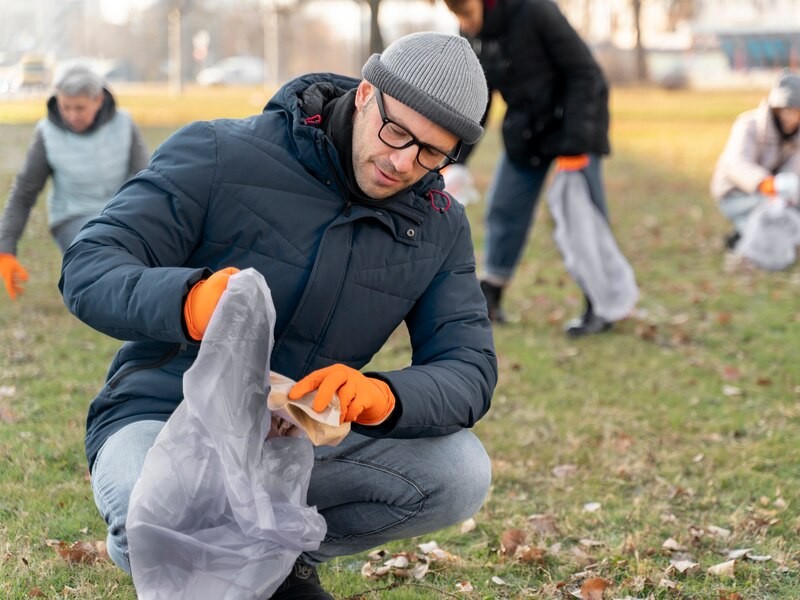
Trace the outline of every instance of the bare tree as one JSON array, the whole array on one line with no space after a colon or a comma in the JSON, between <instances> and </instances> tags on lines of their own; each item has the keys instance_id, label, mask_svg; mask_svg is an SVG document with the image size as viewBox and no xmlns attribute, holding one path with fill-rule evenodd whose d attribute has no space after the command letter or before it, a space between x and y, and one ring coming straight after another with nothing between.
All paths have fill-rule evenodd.
<instances>
[{"instance_id":1,"label":"bare tree","mask_svg":"<svg viewBox=\"0 0 800 600\"><path fill-rule=\"evenodd\" d=\"M379 12L381 0L368 0L370 11L370 30L369 51L369 55L376 53L382 53L384 46L383 38L381 32L379 22Z\"/></svg>"},{"instance_id":2,"label":"bare tree","mask_svg":"<svg viewBox=\"0 0 800 600\"><path fill-rule=\"evenodd\" d=\"M638 81L647 81L648 75L645 50L642 41L642 33L641 16L642 0L631 0L632 4L633 15L635 31L635 46L636 68L636 76Z\"/></svg>"}]
</instances>

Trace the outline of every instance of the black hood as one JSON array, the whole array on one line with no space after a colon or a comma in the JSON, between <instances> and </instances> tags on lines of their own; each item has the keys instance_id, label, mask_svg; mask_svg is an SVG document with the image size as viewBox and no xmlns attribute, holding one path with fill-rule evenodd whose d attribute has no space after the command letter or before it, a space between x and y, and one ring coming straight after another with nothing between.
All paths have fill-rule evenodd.
<instances>
[{"instance_id":1,"label":"black hood","mask_svg":"<svg viewBox=\"0 0 800 600\"><path fill-rule=\"evenodd\" d=\"M84 131L79 134L88 134L96 130L104 124L111 120L116 113L116 103L114 97L105 87L103 90L103 103L95 118L94 122ZM55 94L49 98L47 103L48 119L57 126L62 129L69 131L71 130L64 121L58 109L57 101Z\"/></svg>"},{"instance_id":2,"label":"black hood","mask_svg":"<svg viewBox=\"0 0 800 600\"><path fill-rule=\"evenodd\" d=\"M328 83L310 85L300 96L300 106L308 116L321 115L320 125L329 139L331 139L339 157L340 164L346 175L348 189L352 200L369 205L385 205L388 199L375 200L366 195L359 187L355 177L352 160L353 117L355 110L356 88L344 89ZM419 187L423 189L438 188L436 184L437 174L428 173L410 189ZM399 192L396 196L406 196L408 189Z\"/></svg>"}]
</instances>

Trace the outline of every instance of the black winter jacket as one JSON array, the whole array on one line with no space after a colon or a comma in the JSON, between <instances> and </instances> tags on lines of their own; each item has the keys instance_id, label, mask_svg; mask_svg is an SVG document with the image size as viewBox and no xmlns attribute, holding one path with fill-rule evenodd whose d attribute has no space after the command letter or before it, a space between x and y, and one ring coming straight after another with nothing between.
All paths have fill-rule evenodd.
<instances>
[{"instance_id":1,"label":"black winter jacket","mask_svg":"<svg viewBox=\"0 0 800 600\"><path fill-rule=\"evenodd\" d=\"M589 49L552 0L498 0L491 8L485 8L484 25L478 37L470 40L485 71L490 88L499 92L508 106L502 127L505 149L510 159L516 163L536 165L557 156L590 153L604 155L610 153L609 134L608 88L603 73Z\"/></svg>"},{"instance_id":2,"label":"black winter jacket","mask_svg":"<svg viewBox=\"0 0 800 600\"><path fill-rule=\"evenodd\" d=\"M172 135L154 154L149 167L126 184L100 215L83 229L65 255L60 286L69 310L99 331L126 341L109 367L106 384L92 403L87 420L86 452L91 464L105 439L126 424L145 419L166 420L182 400L182 376L196 358L198 346L182 330L182 309L185 296L197 281L224 267L256 268L269 284L277 313L271 369L297 380L312 371L337 362L362 369L403 322L410 336L411 366L373 374L391 385L399 407L388 421L374 427L354 425L355 430L370 436L417 437L444 435L472 425L487 412L498 373L491 329L477 279L469 225L463 207L455 202L446 210L433 190L442 189L441 177L429 174L414 187L379 203L355 202L344 186L347 175L323 122L325 94L338 98L357 85L358 80L317 73L287 83L257 117L194 123Z\"/></svg>"}]
</instances>

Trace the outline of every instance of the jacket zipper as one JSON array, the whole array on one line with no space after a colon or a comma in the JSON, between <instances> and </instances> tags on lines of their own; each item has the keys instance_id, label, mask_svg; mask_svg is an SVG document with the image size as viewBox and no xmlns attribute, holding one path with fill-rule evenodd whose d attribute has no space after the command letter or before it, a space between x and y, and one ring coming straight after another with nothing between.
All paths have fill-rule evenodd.
<instances>
[{"instance_id":1,"label":"jacket zipper","mask_svg":"<svg viewBox=\"0 0 800 600\"><path fill-rule=\"evenodd\" d=\"M160 358L153 362L134 366L122 371L118 371L107 383L108 387L113 389L124 379L133 373L148 369L154 369L163 366L171 361L181 352L185 351L188 346L184 343L177 343Z\"/></svg>"}]
</instances>

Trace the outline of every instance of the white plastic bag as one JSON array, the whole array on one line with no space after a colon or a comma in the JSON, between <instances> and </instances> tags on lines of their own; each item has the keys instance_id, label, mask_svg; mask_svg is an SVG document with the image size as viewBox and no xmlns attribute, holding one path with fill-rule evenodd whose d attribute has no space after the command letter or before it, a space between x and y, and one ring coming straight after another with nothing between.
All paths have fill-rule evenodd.
<instances>
[{"instance_id":1,"label":"white plastic bag","mask_svg":"<svg viewBox=\"0 0 800 600\"><path fill-rule=\"evenodd\" d=\"M736 246L735 252L746 258L759 267L768 270L780 270L788 267L796 261L796 247L800 242L800 213L781 198L768 202L764 202L757 206L746 220L741 239Z\"/></svg>"},{"instance_id":2,"label":"white plastic bag","mask_svg":"<svg viewBox=\"0 0 800 600\"><path fill-rule=\"evenodd\" d=\"M269 360L273 343L274 307L264 278L251 268L232 276L208 327L194 365L185 374L183 383L184 399L163 428L145 460L143 471L131 495L127 526L132 574L139 599L262 599L270 596L287 576L300 552L317 549L327 529L323 517L305 503L313 460L312 443L305 437L281 437L266 439L272 421L267 406Z\"/></svg>"},{"instance_id":3,"label":"white plastic bag","mask_svg":"<svg viewBox=\"0 0 800 600\"><path fill-rule=\"evenodd\" d=\"M464 205L472 204L480 201L481 195L475 184L470 171L465 165L458 163L449 166L442 171L442 175L445 183L445 190Z\"/></svg>"},{"instance_id":4,"label":"white plastic bag","mask_svg":"<svg viewBox=\"0 0 800 600\"><path fill-rule=\"evenodd\" d=\"M579 171L568 171L558 170L555 175L547 196L549 207L555 223L554 238L564 260L566 268L591 301L594 313L608 321L616 321L626 317L633 309L639 297L639 291L632 268L618 247L606 220L591 200L589 187L584 174Z\"/></svg>"}]
</instances>

